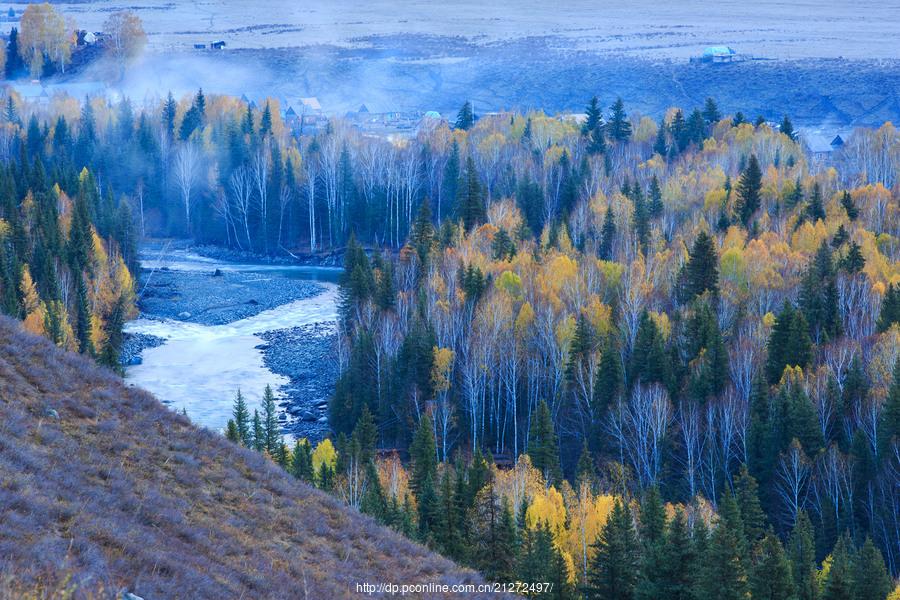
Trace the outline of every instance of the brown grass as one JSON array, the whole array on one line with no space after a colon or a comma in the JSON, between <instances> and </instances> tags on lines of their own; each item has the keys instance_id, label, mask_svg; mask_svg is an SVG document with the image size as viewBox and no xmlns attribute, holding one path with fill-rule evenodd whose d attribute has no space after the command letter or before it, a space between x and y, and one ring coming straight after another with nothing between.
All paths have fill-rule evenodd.
<instances>
[{"instance_id":1,"label":"brown grass","mask_svg":"<svg viewBox=\"0 0 900 600\"><path fill-rule=\"evenodd\" d=\"M262 456L231 444L218 434L197 428L142 390L126 387L119 378L77 355L59 351L46 340L24 333L15 321L0 317L0 597L59 597L59 590L71 590L74 598L110 597L123 588L145 598L310 598L315 600L356 596L356 582L479 582L481 578L380 526L330 497L294 480Z\"/></svg>"}]
</instances>

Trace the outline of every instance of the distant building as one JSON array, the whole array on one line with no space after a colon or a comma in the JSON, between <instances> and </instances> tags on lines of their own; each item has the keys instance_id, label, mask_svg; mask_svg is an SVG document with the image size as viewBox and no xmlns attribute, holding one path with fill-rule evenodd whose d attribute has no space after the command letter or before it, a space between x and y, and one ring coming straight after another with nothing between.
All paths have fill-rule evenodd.
<instances>
[{"instance_id":1,"label":"distant building","mask_svg":"<svg viewBox=\"0 0 900 600\"><path fill-rule=\"evenodd\" d=\"M304 113L310 113L308 112L318 113L322 113L322 107L319 101L316 97L308 97L299 99L304 109Z\"/></svg>"},{"instance_id":2,"label":"distant building","mask_svg":"<svg viewBox=\"0 0 900 600\"><path fill-rule=\"evenodd\" d=\"M739 54L731 47L722 45L717 45L705 48L700 56L691 58L689 62L696 63L705 63L718 64L735 62L744 60L743 56Z\"/></svg>"},{"instance_id":3,"label":"distant building","mask_svg":"<svg viewBox=\"0 0 900 600\"><path fill-rule=\"evenodd\" d=\"M192 47L196 50L201 50L206 49L206 44L202 43L195 43Z\"/></svg>"},{"instance_id":4,"label":"distant building","mask_svg":"<svg viewBox=\"0 0 900 600\"><path fill-rule=\"evenodd\" d=\"M808 151L813 163L821 165L829 163L833 157L835 152L841 149L845 142L839 133L832 137L819 131L805 130L800 130L799 135L799 139L802 144Z\"/></svg>"}]
</instances>

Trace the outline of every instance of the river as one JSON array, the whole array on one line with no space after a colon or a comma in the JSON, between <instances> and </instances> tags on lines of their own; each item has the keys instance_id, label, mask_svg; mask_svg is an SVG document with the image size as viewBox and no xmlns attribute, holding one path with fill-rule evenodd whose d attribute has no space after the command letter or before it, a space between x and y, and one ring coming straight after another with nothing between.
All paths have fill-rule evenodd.
<instances>
[{"instance_id":1,"label":"river","mask_svg":"<svg viewBox=\"0 0 900 600\"><path fill-rule=\"evenodd\" d=\"M264 343L257 333L317 323L334 322L337 316L337 288L335 284L339 271L333 268L317 267L228 263L201 257L182 251L163 261L153 258L142 260L143 270L165 267L171 272L209 272L216 270L265 275L270 278L283 278L317 282L324 290L315 296L286 303L252 316L221 325L209 325L151 315L126 323L126 333L151 335L166 339L162 345L141 351L142 363L126 367L126 381L149 391L175 411L185 410L192 421L201 426L222 431L230 417L235 391L240 388L251 408L257 406L265 385L270 385L275 389L288 383L288 378L273 372L264 364L262 351L256 347Z\"/></svg>"}]
</instances>

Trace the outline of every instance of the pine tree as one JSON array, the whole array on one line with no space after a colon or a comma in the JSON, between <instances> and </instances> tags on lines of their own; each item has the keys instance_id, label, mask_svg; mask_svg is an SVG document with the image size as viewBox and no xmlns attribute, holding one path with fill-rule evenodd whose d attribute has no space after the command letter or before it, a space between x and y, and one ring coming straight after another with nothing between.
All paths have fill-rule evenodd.
<instances>
[{"instance_id":1,"label":"pine tree","mask_svg":"<svg viewBox=\"0 0 900 600\"><path fill-rule=\"evenodd\" d=\"M313 470L312 453L311 443L305 438L301 440L296 440L292 454L291 465L291 473L297 478L306 482L313 483L315 479L315 475Z\"/></svg>"},{"instance_id":2,"label":"pine tree","mask_svg":"<svg viewBox=\"0 0 900 600\"><path fill-rule=\"evenodd\" d=\"M467 231L479 224L486 218L484 199L484 192L471 154L466 160L464 171L461 176L457 190L457 215L461 219Z\"/></svg>"},{"instance_id":3,"label":"pine tree","mask_svg":"<svg viewBox=\"0 0 900 600\"><path fill-rule=\"evenodd\" d=\"M261 119L260 126L260 136L264 137L272 132L272 115L269 101L267 99Z\"/></svg>"},{"instance_id":4,"label":"pine tree","mask_svg":"<svg viewBox=\"0 0 900 600\"><path fill-rule=\"evenodd\" d=\"M431 252L436 240L436 233L431 218L430 200L426 197L420 206L415 219L411 226L409 237L410 244L416 249L423 271L427 268Z\"/></svg>"},{"instance_id":5,"label":"pine tree","mask_svg":"<svg viewBox=\"0 0 900 600\"><path fill-rule=\"evenodd\" d=\"M251 433L249 412L240 389L238 389L234 402L232 412L232 418L235 424L238 435L239 442L245 446L249 447L253 441Z\"/></svg>"},{"instance_id":6,"label":"pine tree","mask_svg":"<svg viewBox=\"0 0 900 600\"><path fill-rule=\"evenodd\" d=\"M865 259L862 254L860 246L855 241L851 241L847 253L840 262L840 267L851 274L856 274L861 272L865 265Z\"/></svg>"},{"instance_id":7,"label":"pine tree","mask_svg":"<svg viewBox=\"0 0 900 600\"><path fill-rule=\"evenodd\" d=\"M124 339L123 330L126 318L126 306L124 297L120 295L116 301L108 318L105 329L106 331L106 342L100 354L100 363L117 371L121 371L120 355Z\"/></svg>"},{"instance_id":8,"label":"pine tree","mask_svg":"<svg viewBox=\"0 0 900 600\"><path fill-rule=\"evenodd\" d=\"M226 431L225 438L234 443L240 443L240 437L233 419L228 419L226 426Z\"/></svg>"},{"instance_id":9,"label":"pine tree","mask_svg":"<svg viewBox=\"0 0 900 600\"><path fill-rule=\"evenodd\" d=\"M850 221L852 222L856 220L858 216L859 212L858 208L856 207L852 197L848 191L844 191L841 198L841 203L845 210Z\"/></svg>"},{"instance_id":10,"label":"pine tree","mask_svg":"<svg viewBox=\"0 0 900 600\"><path fill-rule=\"evenodd\" d=\"M696 144L697 146L701 146L706 136L707 127L703 115L699 109L694 109L688 119L686 125L686 136L690 143Z\"/></svg>"},{"instance_id":11,"label":"pine tree","mask_svg":"<svg viewBox=\"0 0 900 600\"><path fill-rule=\"evenodd\" d=\"M762 540L755 554L755 562L753 566L750 583L752 600L794 600L796 596L792 570L781 543L774 533L769 532Z\"/></svg>"},{"instance_id":12,"label":"pine tree","mask_svg":"<svg viewBox=\"0 0 900 600\"><path fill-rule=\"evenodd\" d=\"M900 284L895 284L891 283L888 286L884 297L882 301L881 309L877 325L877 330L880 334L890 328L892 324L900 322Z\"/></svg>"},{"instance_id":13,"label":"pine tree","mask_svg":"<svg viewBox=\"0 0 900 600\"><path fill-rule=\"evenodd\" d=\"M596 472L594 461L586 438L583 442L576 468L576 477L574 482L574 486L577 491L583 483L592 488Z\"/></svg>"},{"instance_id":14,"label":"pine tree","mask_svg":"<svg viewBox=\"0 0 900 600\"><path fill-rule=\"evenodd\" d=\"M792 569L792 576L795 586L797 600L816 600L818 596L818 586L815 553L815 545L813 537L813 528L805 511L801 511L790 537L788 544L788 551Z\"/></svg>"},{"instance_id":15,"label":"pine tree","mask_svg":"<svg viewBox=\"0 0 900 600\"><path fill-rule=\"evenodd\" d=\"M895 363L893 371L893 380L888 395L883 404L878 426L879 453L885 456L892 443L896 442L900 443L900 358Z\"/></svg>"},{"instance_id":16,"label":"pine tree","mask_svg":"<svg viewBox=\"0 0 900 600\"><path fill-rule=\"evenodd\" d=\"M762 174L760 166L755 154L750 156L748 165L741 175L737 186L738 200L737 207L738 211L738 215L745 228L749 228L751 218L760 206L760 193L762 185Z\"/></svg>"},{"instance_id":17,"label":"pine tree","mask_svg":"<svg viewBox=\"0 0 900 600\"><path fill-rule=\"evenodd\" d=\"M767 378L771 386L779 382L786 366L796 366L805 367L810 363L812 352L812 342L810 338L807 324L802 312L796 311L790 303L785 302L784 307L777 317L767 344L768 354L766 369Z\"/></svg>"},{"instance_id":18,"label":"pine tree","mask_svg":"<svg viewBox=\"0 0 900 600\"><path fill-rule=\"evenodd\" d=\"M687 149L690 143L687 127L683 113L680 108L676 110L669 125L669 130L673 140L675 149L680 153Z\"/></svg>"},{"instance_id":19,"label":"pine tree","mask_svg":"<svg viewBox=\"0 0 900 600\"><path fill-rule=\"evenodd\" d=\"M18 39L18 31L16 27L11 28L6 49L6 53L5 76L7 80L13 80L18 78L25 73L25 64L22 57Z\"/></svg>"},{"instance_id":20,"label":"pine tree","mask_svg":"<svg viewBox=\"0 0 900 600\"><path fill-rule=\"evenodd\" d=\"M419 539L424 543L433 545L437 539L435 539L436 529L440 521L441 516L440 511L440 503L435 488L433 475L429 472L427 475L417 487Z\"/></svg>"},{"instance_id":21,"label":"pine tree","mask_svg":"<svg viewBox=\"0 0 900 600\"><path fill-rule=\"evenodd\" d=\"M427 478L435 478L437 469L437 451L434 436L428 419L422 418L420 422L409 450L412 463L411 486L417 497L421 495L419 491Z\"/></svg>"},{"instance_id":22,"label":"pine tree","mask_svg":"<svg viewBox=\"0 0 900 600\"><path fill-rule=\"evenodd\" d=\"M585 598L589 600L633 600L637 586L640 560L640 546L635 530L631 512L627 505L617 499L609 516L596 541L592 546L595 552L589 566L585 591Z\"/></svg>"},{"instance_id":23,"label":"pine tree","mask_svg":"<svg viewBox=\"0 0 900 600\"><path fill-rule=\"evenodd\" d=\"M252 421L252 430L251 430L253 447L256 451L261 452L265 449L265 436L260 416L258 410L254 409Z\"/></svg>"},{"instance_id":24,"label":"pine tree","mask_svg":"<svg viewBox=\"0 0 900 600\"><path fill-rule=\"evenodd\" d=\"M626 142L630 139L632 132L632 128L631 123L627 120L627 115L624 109L624 104L621 98L617 98L616 102L610 107L612 112L607 127L608 132L611 139L618 142Z\"/></svg>"},{"instance_id":25,"label":"pine tree","mask_svg":"<svg viewBox=\"0 0 900 600\"><path fill-rule=\"evenodd\" d=\"M534 467L540 471L546 481L556 483L561 482L561 471L560 467L558 443L549 407L545 401L541 401L536 412L532 417L531 425L528 442L528 454Z\"/></svg>"},{"instance_id":26,"label":"pine tree","mask_svg":"<svg viewBox=\"0 0 900 600\"><path fill-rule=\"evenodd\" d=\"M651 218L658 218L662 216L664 211L664 206L662 197L662 193L659 182L658 177L654 174L651 180L649 191L649 199L648 212Z\"/></svg>"},{"instance_id":27,"label":"pine tree","mask_svg":"<svg viewBox=\"0 0 900 600\"><path fill-rule=\"evenodd\" d=\"M650 596L639 583L637 598L656 598L670 600L694 600L694 592L695 580L698 568L696 552L691 538L683 511L677 510L667 527L662 547L661 560L658 565L657 584L650 592Z\"/></svg>"},{"instance_id":28,"label":"pine tree","mask_svg":"<svg viewBox=\"0 0 900 600\"><path fill-rule=\"evenodd\" d=\"M499 582L510 581L514 574L516 560L515 537L515 526L512 511L506 498L499 497L492 483L486 486L476 497L474 509L474 566L490 581Z\"/></svg>"},{"instance_id":29,"label":"pine tree","mask_svg":"<svg viewBox=\"0 0 900 600\"><path fill-rule=\"evenodd\" d=\"M474 124L475 118L471 102L467 100L458 112L455 124L456 129L469 130Z\"/></svg>"},{"instance_id":30,"label":"pine tree","mask_svg":"<svg viewBox=\"0 0 900 600\"><path fill-rule=\"evenodd\" d=\"M719 291L718 282L718 256L713 239L706 231L701 231L695 240L689 254L688 260L684 265L681 277L682 302L687 303L708 290L712 296L717 296Z\"/></svg>"},{"instance_id":31,"label":"pine tree","mask_svg":"<svg viewBox=\"0 0 900 600\"><path fill-rule=\"evenodd\" d=\"M746 600L748 592L748 580L746 564L746 550L743 534L740 530L739 513L736 520L726 514L730 506L737 513L736 505L730 495L726 494L721 504L722 513L710 537L698 585L699 597L703 600Z\"/></svg>"},{"instance_id":32,"label":"pine tree","mask_svg":"<svg viewBox=\"0 0 900 600\"><path fill-rule=\"evenodd\" d=\"M665 158L668 154L668 146L666 136L667 127L664 120L661 120L658 126L656 139L654 143L653 150L662 157Z\"/></svg>"},{"instance_id":33,"label":"pine tree","mask_svg":"<svg viewBox=\"0 0 900 600\"><path fill-rule=\"evenodd\" d=\"M595 422L600 423L606 415L607 411L615 405L616 398L622 389L624 378L619 351L614 334L609 334L605 338L597 371L597 378L595 388L595 395L593 405Z\"/></svg>"},{"instance_id":34,"label":"pine tree","mask_svg":"<svg viewBox=\"0 0 900 600\"><path fill-rule=\"evenodd\" d=\"M582 126L582 135L588 136L595 130L603 126L603 122L602 111L599 104L598 98L594 95L585 110L585 120Z\"/></svg>"},{"instance_id":35,"label":"pine tree","mask_svg":"<svg viewBox=\"0 0 900 600\"><path fill-rule=\"evenodd\" d=\"M800 304L803 313L815 341L835 339L841 334L841 326L835 270L832 258L832 252L824 239L808 267L801 285Z\"/></svg>"},{"instance_id":36,"label":"pine tree","mask_svg":"<svg viewBox=\"0 0 900 600\"><path fill-rule=\"evenodd\" d=\"M808 218L813 225L819 220L823 221L827 218L823 204L820 185L817 181L813 186L811 197L805 211L806 218Z\"/></svg>"},{"instance_id":37,"label":"pine tree","mask_svg":"<svg viewBox=\"0 0 900 600\"><path fill-rule=\"evenodd\" d=\"M635 590L635 597L640 600L650 600L661 597L660 593L665 584L663 580L666 548L665 544L666 522L665 510L658 490L655 486L645 491L640 508L640 517L639 538L642 542L640 565L640 574Z\"/></svg>"},{"instance_id":38,"label":"pine tree","mask_svg":"<svg viewBox=\"0 0 900 600\"><path fill-rule=\"evenodd\" d=\"M717 123L722 117L715 100L711 97L707 97L705 103L703 113L704 120L710 125Z\"/></svg>"},{"instance_id":39,"label":"pine tree","mask_svg":"<svg viewBox=\"0 0 900 600\"><path fill-rule=\"evenodd\" d=\"M867 537L864 543L857 553L853 561L853 578L854 600L884 600L893 589L893 582L887 570L881 553L872 542L871 538Z\"/></svg>"},{"instance_id":40,"label":"pine tree","mask_svg":"<svg viewBox=\"0 0 900 600\"><path fill-rule=\"evenodd\" d=\"M745 535L751 545L763 539L766 533L766 515L761 506L756 479L749 472L746 465L742 466L734 485L736 499L741 516Z\"/></svg>"},{"instance_id":41,"label":"pine tree","mask_svg":"<svg viewBox=\"0 0 900 600\"><path fill-rule=\"evenodd\" d=\"M374 461L370 460L366 462L364 469L365 473L366 488L360 503L360 511L371 516L381 523L385 525L388 514L388 507L383 488L382 488Z\"/></svg>"},{"instance_id":42,"label":"pine tree","mask_svg":"<svg viewBox=\"0 0 900 600\"><path fill-rule=\"evenodd\" d=\"M612 206L608 204L601 232L601 239L598 250L598 254L601 259L608 261L613 260L613 250L616 233L616 227L613 215Z\"/></svg>"},{"instance_id":43,"label":"pine tree","mask_svg":"<svg viewBox=\"0 0 900 600\"><path fill-rule=\"evenodd\" d=\"M263 416L262 418L263 448L269 455L274 457L280 438L280 428L278 424L274 394L270 385L266 385L261 403Z\"/></svg>"},{"instance_id":44,"label":"pine tree","mask_svg":"<svg viewBox=\"0 0 900 600\"><path fill-rule=\"evenodd\" d=\"M669 383L670 370L669 359L666 352L664 339L655 322L645 310L641 316L628 370L628 384L629 388L637 382L648 384L656 383L665 384Z\"/></svg>"},{"instance_id":45,"label":"pine tree","mask_svg":"<svg viewBox=\"0 0 900 600\"><path fill-rule=\"evenodd\" d=\"M796 141L796 133L793 126L791 121L787 115L785 115L780 125L779 129L782 134L788 137L791 141Z\"/></svg>"},{"instance_id":46,"label":"pine tree","mask_svg":"<svg viewBox=\"0 0 900 600\"><path fill-rule=\"evenodd\" d=\"M853 600L854 596L853 566L853 558L851 542L846 536L842 536L838 540L831 554L831 563L821 596L821 600Z\"/></svg>"}]
</instances>

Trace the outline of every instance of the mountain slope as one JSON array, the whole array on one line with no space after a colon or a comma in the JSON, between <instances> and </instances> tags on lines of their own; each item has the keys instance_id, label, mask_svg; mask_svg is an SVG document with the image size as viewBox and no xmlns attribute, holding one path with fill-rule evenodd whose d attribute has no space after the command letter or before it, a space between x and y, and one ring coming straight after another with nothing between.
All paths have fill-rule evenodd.
<instances>
[{"instance_id":1,"label":"mountain slope","mask_svg":"<svg viewBox=\"0 0 900 600\"><path fill-rule=\"evenodd\" d=\"M16 595L17 586L52 584L69 575L82 589L105 590L100 596L125 589L145 598L335 598L356 596L356 582L480 582L478 576L379 526L330 497L298 482L256 453L235 446L216 433L198 429L141 390L126 387L119 378L79 356L57 350L46 340L24 333L14 320L0 319L0 596Z\"/></svg>"}]
</instances>

